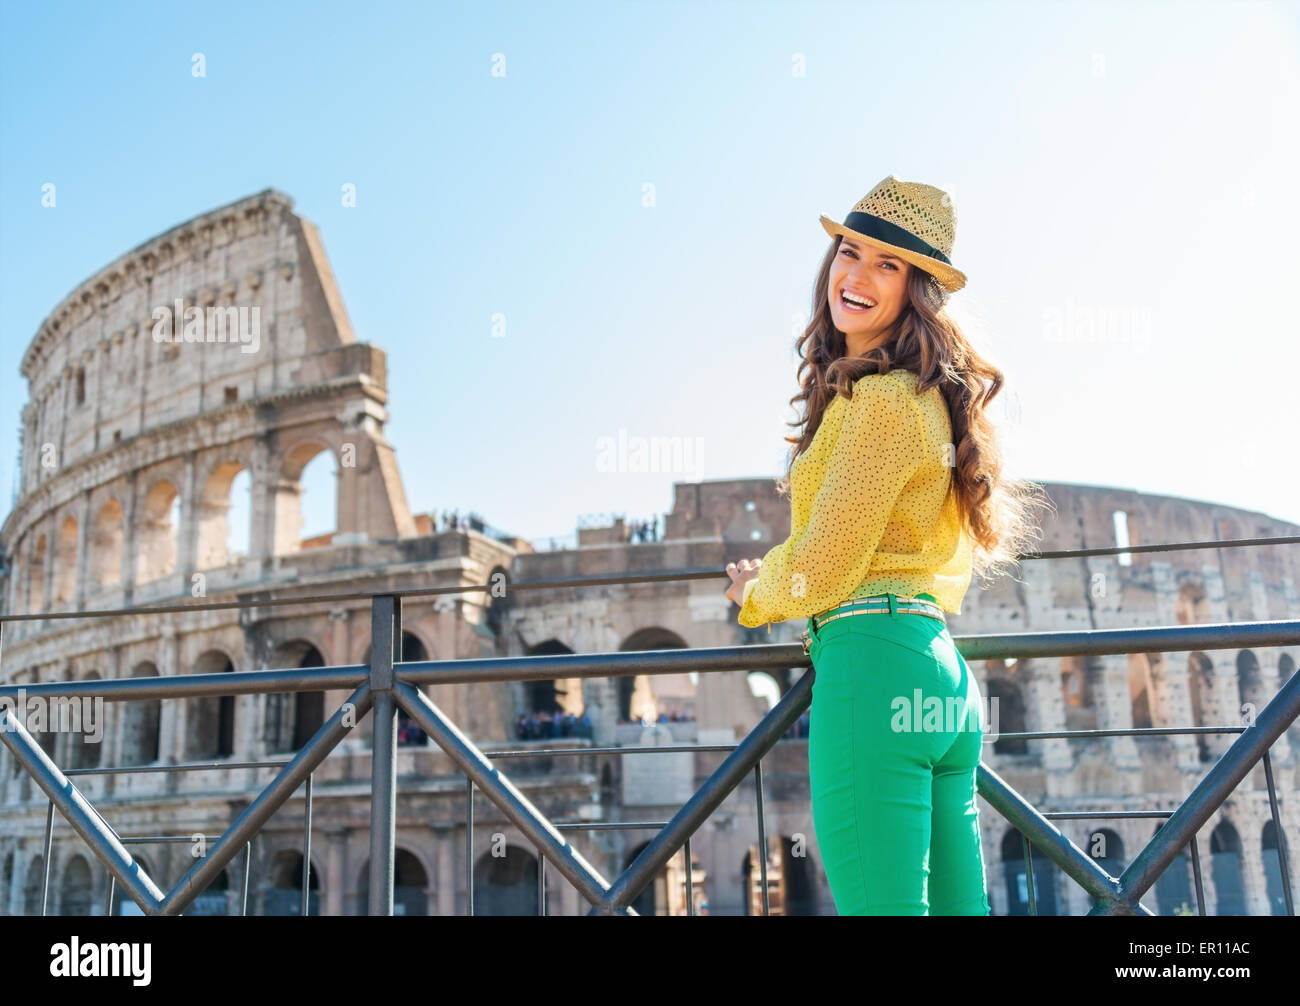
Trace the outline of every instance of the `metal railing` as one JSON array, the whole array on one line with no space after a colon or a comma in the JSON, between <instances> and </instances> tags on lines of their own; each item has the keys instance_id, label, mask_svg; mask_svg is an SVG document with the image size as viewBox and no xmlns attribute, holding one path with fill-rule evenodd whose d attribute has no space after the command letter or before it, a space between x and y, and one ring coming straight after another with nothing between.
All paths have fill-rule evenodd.
<instances>
[{"instance_id":1,"label":"metal railing","mask_svg":"<svg viewBox=\"0 0 1300 1006\"><path fill-rule=\"evenodd\" d=\"M133 701L348 689L353 691L297 753L284 762L229 762L62 771L8 708L0 703L0 738L48 798L42 912L48 891L53 810L57 808L110 874L110 908L114 882L148 915L181 915L243 849L245 853L241 911L246 911L251 839L300 787L306 786L302 911L306 915L309 892L312 773L368 713L373 713L368 913L391 916L394 909L397 718L401 709L451 759L466 778L467 910L474 913L473 796L480 789L538 852L538 912L545 914L547 861L591 904L590 914L636 914L629 906L680 849L685 853L688 915L692 913L690 838L732 791L754 773L763 911L768 914L767 848L761 760L810 706L814 672L802 676L739 744L555 749L497 752L495 758L709 751L730 752L699 790L666 822L550 822L420 689L420 685L772 670L811 666L799 643L672 650L400 662L402 597L494 589L489 585L197 603L109 611L0 616L0 646L5 621L102 617L369 598L371 602L370 664L0 686L0 698L59 697ZM1294 673L1249 726L1034 732L1000 735L1005 740L1216 732L1241 734L1175 811L1040 813L985 764L977 770L978 793L1022 834L1032 911L1036 913L1031 842L1095 900L1091 914L1153 915L1139 900L1185 847L1191 844L1199 909L1205 911L1195 834L1261 759L1266 777L1287 913L1295 914L1290 873L1269 749L1300 713L1300 676ZM166 893L134 862L124 845L176 840L174 836L119 836L69 779L78 774L189 771L218 767L280 767L276 775L195 864ZM1276 646L1300 643L1300 621L1259 622L954 637L967 660L1094 655ZM1163 817L1169 819L1119 877L1112 877L1051 823L1053 819ZM561 835L562 830L657 828L658 832L619 876L610 883ZM716 568L608 577L583 577L510 585L515 590L719 577ZM1298 537L1038 553L1022 559L1298 542Z\"/></svg>"}]
</instances>

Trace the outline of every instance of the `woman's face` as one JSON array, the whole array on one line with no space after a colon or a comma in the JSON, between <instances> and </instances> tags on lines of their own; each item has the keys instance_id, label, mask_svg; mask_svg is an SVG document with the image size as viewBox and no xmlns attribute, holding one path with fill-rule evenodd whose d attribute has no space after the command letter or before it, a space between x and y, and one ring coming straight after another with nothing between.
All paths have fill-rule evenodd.
<instances>
[{"instance_id":1,"label":"woman's face","mask_svg":"<svg viewBox=\"0 0 1300 1006\"><path fill-rule=\"evenodd\" d=\"M857 356L885 342L907 304L907 283L911 265L904 260L861 241L843 238L831 266L827 295L834 324L846 337L848 355ZM873 305L868 308L845 299L846 292L857 300L864 298Z\"/></svg>"}]
</instances>

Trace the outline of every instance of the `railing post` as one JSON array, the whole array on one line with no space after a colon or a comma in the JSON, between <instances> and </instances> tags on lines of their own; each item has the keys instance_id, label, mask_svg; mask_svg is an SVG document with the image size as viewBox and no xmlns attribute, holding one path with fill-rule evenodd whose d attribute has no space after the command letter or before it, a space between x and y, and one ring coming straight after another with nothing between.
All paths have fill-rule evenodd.
<instances>
[{"instance_id":1,"label":"railing post","mask_svg":"<svg viewBox=\"0 0 1300 1006\"><path fill-rule=\"evenodd\" d=\"M474 783L472 778L466 775L466 878L467 916L474 916L474 816L473 812L474 792Z\"/></svg>"},{"instance_id":2,"label":"railing post","mask_svg":"<svg viewBox=\"0 0 1300 1006\"><path fill-rule=\"evenodd\" d=\"M394 595L381 595L372 600L372 640L369 683L374 701L373 710L371 820L368 915L394 915L394 861L396 774L396 730L397 710L393 695L394 661L398 659L401 636L400 598Z\"/></svg>"},{"instance_id":3,"label":"railing post","mask_svg":"<svg viewBox=\"0 0 1300 1006\"><path fill-rule=\"evenodd\" d=\"M1206 911L1199 853L1196 835L1193 834L1190 843L1191 857L1192 861L1198 910L1198 914L1204 918Z\"/></svg>"},{"instance_id":4,"label":"railing post","mask_svg":"<svg viewBox=\"0 0 1300 1006\"><path fill-rule=\"evenodd\" d=\"M245 844L240 893L240 917L247 916L247 907L249 883L251 860L251 840Z\"/></svg>"},{"instance_id":5,"label":"railing post","mask_svg":"<svg viewBox=\"0 0 1300 1006\"><path fill-rule=\"evenodd\" d=\"M52 839L53 815L54 807L52 799L47 805L43 847L43 853L44 857L41 892L41 906L40 913L43 918L47 913L49 880L51 871Z\"/></svg>"},{"instance_id":6,"label":"railing post","mask_svg":"<svg viewBox=\"0 0 1300 1006\"><path fill-rule=\"evenodd\" d=\"M768 855L764 808L761 760L755 763L755 785L758 834L762 913L764 917L770 916L768 871ZM746 898L751 894L747 890Z\"/></svg>"},{"instance_id":7,"label":"railing post","mask_svg":"<svg viewBox=\"0 0 1300 1006\"><path fill-rule=\"evenodd\" d=\"M1284 832L1281 826L1276 790L1269 751L1266 750L1262 758L1269 797L1271 819L1273 823L1280 872L1283 882L1283 892L1287 916L1295 916L1290 873Z\"/></svg>"},{"instance_id":8,"label":"railing post","mask_svg":"<svg viewBox=\"0 0 1300 1006\"><path fill-rule=\"evenodd\" d=\"M308 775L305 787L304 857L302 882L301 915L305 917L309 914L309 892L311 844L312 810L312 775Z\"/></svg>"}]
</instances>

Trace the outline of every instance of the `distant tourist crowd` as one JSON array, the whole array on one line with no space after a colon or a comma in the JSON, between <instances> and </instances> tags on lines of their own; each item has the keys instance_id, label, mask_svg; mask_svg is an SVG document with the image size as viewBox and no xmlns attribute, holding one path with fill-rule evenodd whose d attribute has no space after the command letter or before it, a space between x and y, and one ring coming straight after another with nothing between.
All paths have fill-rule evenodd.
<instances>
[{"instance_id":1,"label":"distant tourist crowd","mask_svg":"<svg viewBox=\"0 0 1300 1006\"><path fill-rule=\"evenodd\" d=\"M661 713L656 720L648 717L642 717L625 720L620 718L618 722L620 725L637 724L648 726L656 723L680 723L695 722L695 717L687 713Z\"/></svg>"},{"instance_id":2,"label":"distant tourist crowd","mask_svg":"<svg viewBox=\"0 0 1300 1006\"><path fill-rule=\"evenodd\" d=\"M522 740L529 740L576 737L592 738L592 725L589 717L585 710L579 717L569 712L548 712L532 713L519 716L516 723L517 737Z\"/></svg>"},{"instance_id":3,"label":"distant tourist crowd","mask_svg":"<svg viewBox=\"0 0 1300 1006\"><path fill-rule=\"evenodd\" d=\"M657 515L652 521L635 521L625 527L624 536L624 543L634 543L657 542L659 538L659 519Z\"/></svg>"}]
</instances>

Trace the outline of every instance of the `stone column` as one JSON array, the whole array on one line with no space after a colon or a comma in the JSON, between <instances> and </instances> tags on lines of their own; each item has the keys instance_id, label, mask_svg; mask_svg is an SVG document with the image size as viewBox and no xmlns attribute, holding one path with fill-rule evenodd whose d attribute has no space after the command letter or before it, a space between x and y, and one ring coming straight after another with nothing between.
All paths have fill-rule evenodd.
<instances>
[{"instance_id":1,"label":"stone column","mask_svg":"<svg viewBox=\"0 0 1300 1006\"><path fill-rule=\"evenodd\" d=\"M78 518L78 531L77 554L75 558L75 580L71 604L74 610L84 610L88 576L88 556L90 536L90 490L86 489L79 496L77 504Z\"/></svg>"},{"instance_id":2,"label":"stone column","mask_svg":"<svg viewBox=\"0 0 1300 1006\"><path fill-rule=\"evenodd\" d=\"M1214 714L1205 709L1206 725L1221 726L1243 726L1240 708L1240 697L1238 679L1237 650L1212 650L1204 653L1212 661L1213 675L1212 685ZM1237 733L1217 733L1208 735L1207 740L1212 759L1217 759L1233 745L1241 735Z\"/></svg>"},{"instance_id":3,"label":"stone column","mask_svg":"<svg viewBox=\"0 0 1300 1006\"><path fill-rule=\"evenodd\" d=\"M343 607L336 607L329 610L329 633L331 653L327 659L328 663L335 666L345 666L351 662L351 650L352 646L348 610ZM347 689L335 689L324 692L324 714L326 719L333 715L350 693Z\"/></svg>"},{"instance_id":4,"label":"stone column","mask_svg":"<svg viewBox=\"0 0 1300 1006\"><path fill-rule=\"evenodd\" d=\"M1129 657L1125 654L1095 656L1097 670L1095 700L1098 707L1098 724L1100 729L1133 729L1131 696L1129 682ZM1135 739L1131 736L1115 736L1107 739L1113 764L1120 770L1139 770L1141 764Z\"/></svg>"},{"instance_id":5,"label":"stone column","mask_svg":"<svg viewBox=\"0 0 1300 1006\"><path fill-rule=\"evenodd\" d=\"M10 802L8 792L14 764L8 747L0 742L0 805ZM10 715L17 714L15 699L15 707ZM4 853L0 852L0 862L2 862Z\"/></svg>"},{"instance_id":6,"label":"stone column","mask_svg":"<svg viewBox=\"0 0 1300 1006\"><path fill-rule=\"evenodd\" d=\"M1061 687L1061 658L1033 658L1020 660L1025 681L1026 728L1030 731L1059 731L1065 729L1064 698ZM1037 745L1042 764L1049 773L1069 773L1074 767L1073 753L1065 737L1027 742L1030 751ZM1006 728L999 723L1000 730Z\"/></svg>"},{"instance_id":7,"label":"stone column","mask_svg":"<svg viewBox=\"0 0 1300 1006\"><path fill-rule=\"evenodd\" d=\"M456 873L456 858L454 846L456 839L456 832L449 828L433 828L435 850L434 854L438 861L438 874L434 881L434 887L438 894L438 915L460 915L460 910L456 902L456 891L460 878Z\"/></svg>"},{"instance_id":8,"label":"stone column","mask_svg":"<svg viewBox=\"0 0 1300 1006\"><path fill-rule=\"evenodd\" d=\"M360 406L340 428L341 440L338 458L338 478L336 488L336 531L339 539L348 542L364 540L363 518L359 511L365 500L365 488L362 483L361 468L363 461L368 472L377 469L374 459L373 445L363 427L364 405Z\"/></svg>"},{"instance_id":9,"label":"stone column","mask_svg":"<svg viewBox=\"0 0 1300 1006\"><path fill-rule=\"evenodd\" d=\"M51 754L52 760L61 768L69 768L72 748L72 738L69 732L56 728L60 726L59 721L61 717L57 705L51 704L47 709L47 729L55 730L53 745L54 750ZM66 683L76 680L75 667L71 660L64 660L59 663L59 669L50 680Z\"/></svg>"},{"instance_id":10,"label":"stone column","mask_svg":"<svg viewBox=\"0 0 1300 1006\"><path fill-rule=\"evenodd\" d=\"M185 724L185 700L161 702L159 732L159 759L161 764L174 764L177 760L177 754L183 750L183 739ZM177 675L179 671L178 648L178 637L175 629L168 624L161 629L158 652L159 660L158 670L161 679ZM174 779L175 772L168 775Z\"/></svg>"},{"instance_id":11,"label":"stone column","mask_svg":"<svg viewBox=\"0 0 1300 1006\"><path fill-rule=\"evenodd\" d=\"M48 612L52 610L52 604L55 586L54 582L55 556L58 545L53 515L45 518L47 545L43 559L43 595L41 601L41 612Z\"/></svg>"},{"instance_id":12,"label":"stone column","mask_svg":"<svg viewBox=\"0 0 1300 1006\"><path fill-rule=\"evenodd\" d=\"M1186 727L1195 725L1192 714L1189 670L1190 652L1178 651L1153 655L1159 658L1151 664L1153 726L1166 727ZM1197 740L1195 734L1181 733L1170 735L1176 765L1181 772L1199 771L1200 764Z\"/></svg>"},{"instance_id":13,"label":"stone column","mask_svg":"<svg viewBox=\"0 0 1300 1006\"><path fill-rule=\"evenodd\" d=\"M23 855L20 847L14 846L11 850L13 854L13 872L8 890L0 893L6 899L4 906L6 915L12 917L19 915L22 909L22 900L28 864Z\"/></svg>"},{"instance_id":14,"label":"stone column","mask_svg":"<svg viewBox=\"0 0 1300 1006\"><path fill-rule=\"evenodd\" d=\"M119 702L105 702L105 730L101 764L105 767L115 767L121 765L121 758L124 726L128 704ZM116 680L123 677L122 669L123 663L121 646L110 646L108 650L108 665L105 676ZM114 774L102 777L105 795L111 795L118 789L120 776Z\"/></svg>"},{"instance_id":15,"label":"stone column","mask_svg":"<svg viewBox=\"0 0 1300 1006\"><path fill-rule=\"evenodd\" d=\"M267 435L262 435L255 440L250 468L250 524L249 559L256 562L259 568L266 568L265 561L273 554L272 539L273 528L272 505L273 494L271 464L271 452Z\"/></svg>"},{"instance_id":16,"label":"stone column","mask_svg":"<svg viewBox=\"0 0 1300 1006\"><path fill-rule=\"evenodd\" d=\"M121 580L123 592L124 604L129 605L134 591L137 571L137 557L139 553L139 536L137 524L138 494L138 471L132 471L127 479L126 497L124 501L122 548L123 552L121 559L122 576Z\"/></svg>"},{"instance_id":17,"label":"stone column","mask_svg":"<svg viewBox=\"0 0 1300 1006\"><path fill-rule=\"evenodd\" d=\"M252 694L240 696L240 721L245 724L243 738L240 742L242 755L250 759L259 759L265 757L269 751L264 725L269 696L265 694ZM248 609L240 611L239 621L243 634L245 668L251 670L265 669L265 654L259 643L262 637L262 630L258 621L260 609ZM257 777L250 773L249 779ZM248 770L253 774L258 770Z\"/></svg>"},{"instance_id":18,"label":"stone column","mask_svg":"<svg viewBox=\"0 0 1300 1006\"><path fill-rule=\"evenodd\" d=\"M344 895L348 882L346 856L347 829L342 826L330 826L322 829L327 846L326 855L325 903L322 907L322 914L330 916L342 916L344 912Z\"/></svg>"},{"instance_id":19,"label":"stone column","mask_svg":"<svg viewBox=\"0 0 1300 1006\"><path fill-rule=\"evenodd\" d=\"M1254 916L1267 916L1271 914L1268 902L1267 884L1264 872L1263 854L1260 844L1262 824L1269 814L1266 801L1262 805L1264 809L1264 819L1251 814L1250 823L1242 823L1240 836L1242 845L1241 865L1244 897L1247 913Z\"/></svg>"},{"instance_id":20,"label":"stone column","mask_svg":"<svg viewBox=\"0 0 1300 1006\"><path fill-rule=\"evenodd\" d=\"M185 454L182 478L179 535L176 563L182 590L188 593L192 584L193 575L196 569L198 516L199 509L196 497L196 450L190 450Z\"/></svg>"},{"instance_id":21,"label":"stone column","mask_svg":"<svg viewBox=\"0 0 1300 1006\"><path fill-rule=\"evenodd\" d=\"M559 914L566 916L576 916L581 914L580 897L575 886L565 879L559 876L558 872L553 872L558 888L558 898L560 909Z\"/></svg>"},{"instance_id":22,"label":"stone column","mask_svg":"<svg viewBox=\"0 0 1300 1006\"><path fill-rule=\"evenodd\" d=\"M1269 652L1268 661L1261 661L1260 670L1261 689L1266 698L1265 705L1276 697L1284 683L1280 680L1277 650ZM1270 755L1275 771L1281 766L1293 764L1293 752L1288 739L1287 731L1284 731L1274 743L1270 750ZM1256 717L1263 709L1255 709Z\"/></svg>"}]
</instances>

